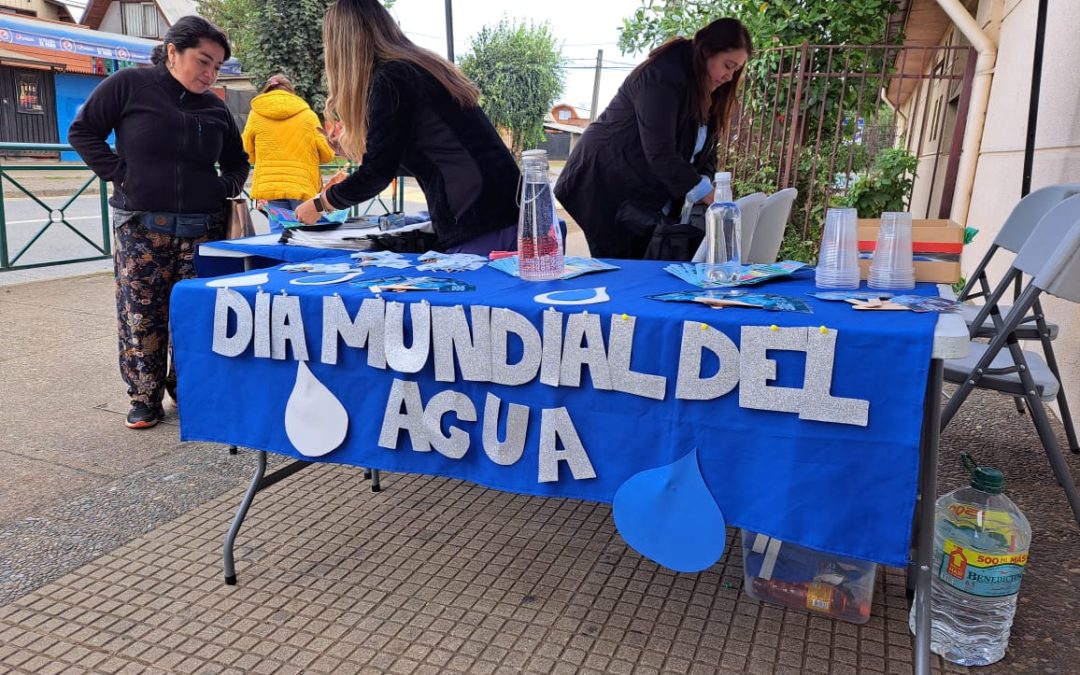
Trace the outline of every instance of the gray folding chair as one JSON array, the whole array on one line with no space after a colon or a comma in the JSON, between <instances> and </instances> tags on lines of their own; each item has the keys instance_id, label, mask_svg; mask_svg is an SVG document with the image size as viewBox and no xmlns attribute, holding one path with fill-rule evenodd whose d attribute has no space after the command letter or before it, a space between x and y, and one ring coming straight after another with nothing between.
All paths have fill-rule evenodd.
<instances>
[{"instance_id":1,"label":"gray folding chair","mask_svg":"<svg viewBox=\"0 0 1080 675\"><path fill-rule=\"evenodd\" d=\"M743 253L742 258L746 259L745 253L749 250L750 243L759 218L762 205L766 198L763 192L755 192L735 200L741 211L740 247ZM706 254L706 243L703 239L691 262L705 262Z\"/></svg>"},{"instance_id":2,"label":"gray folding chair","mask_svg":"<svg viewBox=\"0 0 1080 675\"><path fill-rule=\"evenodd\" d=\"M998 251L1018 252L1028 239L1044 215L1070 197L1080 194L1080 182L1049 186L1032 192L1019 201L1002 226L993 242L958 295L956 300L963 301L990 297L992 289L987 273L987 268ZM1018 340L1037 340L1041 342L1046 363L1056 378L1060 381L1060 373L1052 344L1059 331L1058 325L1046 321L1040 302L1036 301L1029 314L1014 331ZM1008 314L1011 308L1008 304L998 304L997 310L987 314L983 312L985 305L974 305L965 303L959 307L972 337L992 338L998 331L1001 317ZM1080 444L1071 416L1064 388L1058 391L1057 400L1065 428L1069 447L1073 452L1080 452ZM1016 275L1013 282L1014 295L1019 295L1021 277ZM1017 399L1017 409L1023 413L1022 399ZM977 321L981 311L984 317Z\"/></svg>"},{"instance_id":3,"label":"gray folding chair","mask_svg":"<svg viewBox=\"0 0 1080 675\"><path fill-rule=\"evenodd\" d=\"M1056 399L1062 383L1038 353L1021 350L1016 333L1041 295L1045 293L1080 304L1080 195L1062 202L1046 214L1018 253L1011 268L991 293L984 308L977 317L978 325L999 308L999 301L1016 279L1026 274L1032 276L1005 316L997 315L1001 325L988 344L973 341L968 358L945 361L945 380L959 385L948 401L941 415L941 429L945 429L974 388L994 390L1024 399L1056 478L1064 489L1075 518L1080 525L1080 494L1064 460L1044 403Z\"/></svg>"},{"instance_id":4,"label":"gray folding chair","mask_svg":"<svg viewBox=\"0 0 1080 675\"><path fill-rule=\"evenodd\" d=\"M743 263L775 263L794 202L798 194L797 188L786 188L768 196L763 205L753 234L751 246L743 258Z\"/></svg>"}]
</instances>

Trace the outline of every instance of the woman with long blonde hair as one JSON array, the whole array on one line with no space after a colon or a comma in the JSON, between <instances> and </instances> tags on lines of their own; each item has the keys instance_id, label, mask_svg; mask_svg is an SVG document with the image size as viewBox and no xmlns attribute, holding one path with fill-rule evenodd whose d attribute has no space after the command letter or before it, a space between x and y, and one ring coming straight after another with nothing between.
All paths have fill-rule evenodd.
<instances>
[{"instance_id":1,"label":"woman with long blonde hair","mask_svg":"<svg viewBox=\"0 0 1080 675\"><path fill-rule=\"evenodd\" d=\"M306 223L314 223L322 212L344 208L376 197L402 169L415 177L424 193L440 250L483 253L516 247L517 208L515 198L519 175L517 163L478 104L478 89L449 62L411 42L378 0L339 0L329 7L324 20L325 63L329 94L325 111L327 119L338 121L341 131L336 140L341 151L360 166L349 176L297 207L297 216Z\"/></svg>"}]
</instances>

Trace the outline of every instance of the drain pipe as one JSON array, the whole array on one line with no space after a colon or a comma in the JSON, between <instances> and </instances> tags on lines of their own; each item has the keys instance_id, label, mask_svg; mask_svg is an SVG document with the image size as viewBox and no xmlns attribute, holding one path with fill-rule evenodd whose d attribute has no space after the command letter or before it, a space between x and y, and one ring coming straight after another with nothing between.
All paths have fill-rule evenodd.
<instances>
[{"instance_id":1,"label":"drain pipe","mask_svg":"<svg viewBox=\"0 0 1080 675\"><path fill-rule=\"evenodd\" d=\"M977 52L977 57L969 107L965 128L963 144L959 163L951 215L952 219L966 227L971 200L997 55L997 46L982 30L979 25L965 8L960 0L937 0L938 4Z\"/></svg>"}]
</instances>

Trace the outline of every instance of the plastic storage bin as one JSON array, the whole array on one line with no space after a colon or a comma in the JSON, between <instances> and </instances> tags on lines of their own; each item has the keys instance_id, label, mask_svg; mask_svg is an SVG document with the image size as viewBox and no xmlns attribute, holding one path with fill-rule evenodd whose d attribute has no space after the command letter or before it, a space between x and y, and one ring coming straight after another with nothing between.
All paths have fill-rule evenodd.
<instances>
[{"instance_id":1,"label":"plastic storage bin","mask_svg":"<svg viewBox=\"0 0 1080 675\"><path fill-rule=\"evenodd\" d=\"M826 554L771 538L765 535L743 530L744 591L752 598L854 623L865 623L869 618L877 567L876 563Z\"/></svg>"}]
</instances>

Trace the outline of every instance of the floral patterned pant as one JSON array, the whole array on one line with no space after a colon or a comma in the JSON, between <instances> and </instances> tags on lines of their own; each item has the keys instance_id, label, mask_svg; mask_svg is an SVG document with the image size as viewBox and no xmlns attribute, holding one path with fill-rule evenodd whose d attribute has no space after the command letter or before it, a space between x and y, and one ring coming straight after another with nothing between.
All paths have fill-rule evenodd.
<instances>
[{"instance_id":1,"label":"floral patterned pant","mask_svg":"<svg viewBox=\"0 0 1080 675\"><path fill-rule=\"evenodd\" d=\"M217 221L207 234L198 238L184 238L149 230L138 219L139 213L114 208L113 215L114 263L119 336L119 367L132 401L140 401L155 407L161 403L167 382L175 383L175 370L171 363L171 346L169 338L169 301L172 288L177 281L195 277L194 258L198 245L207 241L220 238L224 227Z\"/></svg>"}]
</instances>

